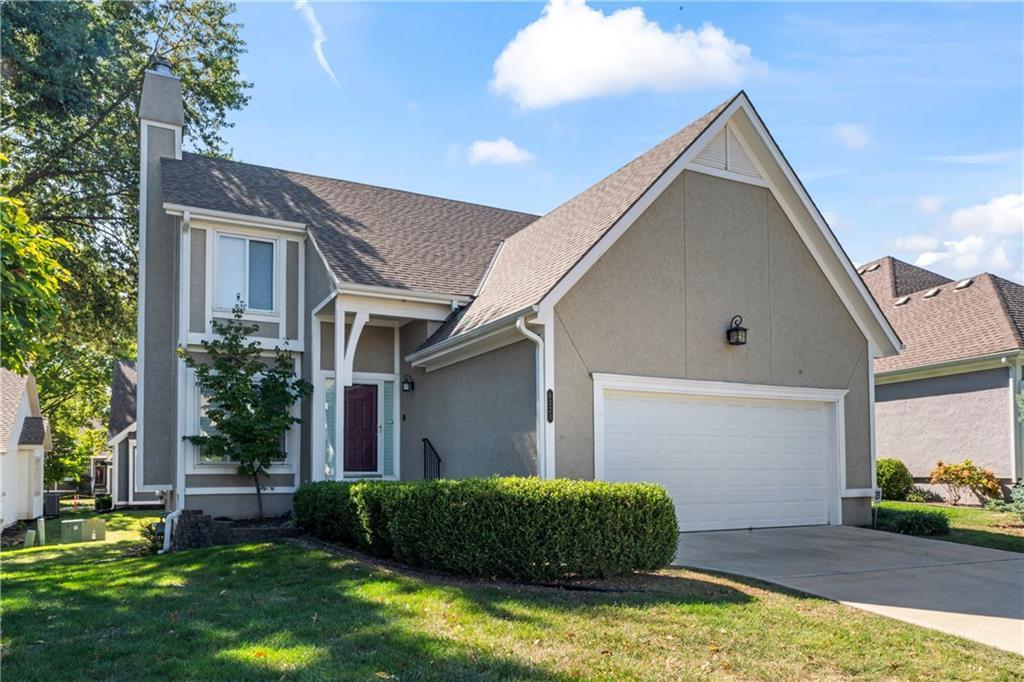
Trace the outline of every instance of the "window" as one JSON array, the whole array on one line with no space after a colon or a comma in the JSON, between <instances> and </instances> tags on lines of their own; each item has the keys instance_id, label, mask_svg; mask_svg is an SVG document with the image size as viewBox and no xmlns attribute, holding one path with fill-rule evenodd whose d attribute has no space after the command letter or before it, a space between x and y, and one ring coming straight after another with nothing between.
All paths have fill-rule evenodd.
<instances>
[{"instance_id":1,"label":"window","mask_svg":"<svg viewBox=\"0 0 1024 682\"><path fill-rule=\"evenodd\" d=\"M216 304L219 309L231 309L240 298L249 309L264 311L274 311L274 271L275 249L274 242L235 236L219 235L218 244L217 283Z\"/></svg>"},{"instance_id":2,"label":"window","mask_svg":"<svg viewBox=\"0 0 1024 682\"><path fill-rule=\"evenodd\" d=\"M198 435L213 435L217 433L216 424L209 418L207 411L209 400L196 386L199 394L198 428ZM205 449L197 446L197 460L199 464L229 464L237 461L236 457L218 457L207 454ZM283 463L287 461L287 431L281 438L281 458L271 460L275 463Z\"/></svg>"}]
</instances>

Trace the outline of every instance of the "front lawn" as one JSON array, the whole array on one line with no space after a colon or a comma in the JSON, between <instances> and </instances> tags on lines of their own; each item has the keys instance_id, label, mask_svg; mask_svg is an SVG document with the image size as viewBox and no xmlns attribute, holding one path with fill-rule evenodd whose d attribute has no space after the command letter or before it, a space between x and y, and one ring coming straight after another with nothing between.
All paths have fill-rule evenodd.
<instances>
[{"instance_id":1,"label":"front lawn","mask_svg":"<svg viewBox=\"0 0 1024 682\"><path fill-rule=\"evenodd\" d=\"M752 582L675 569L613 584L620 592L596 592L455 581L396 571L360 558L296 544L263 544L213 548L162 556L125 555L138 540L124 536L105 542L3 552L3 673L11 680L99 679L528 679L532 680L717 678L795 680L863 677L890 679L1020 679L1021 658L964 640L851 609L829 601L783 593Z\"/></svg>"},{"instance_id":2,"label":"front lawn","mask_svg":"<svg viewBox=\"0 0 1024 682\"><path fill-rule=\"evenodd\" d=\"M944 536L934 536L933 539L944 540L1016 552L1024 552L1024 525L1019 516L1013 513L993 511L977 507L957 507L937 504L884 501L881 506L893 509L938 511L946 515L949 521L950 533Z\"/></svg>"}]
</instances>

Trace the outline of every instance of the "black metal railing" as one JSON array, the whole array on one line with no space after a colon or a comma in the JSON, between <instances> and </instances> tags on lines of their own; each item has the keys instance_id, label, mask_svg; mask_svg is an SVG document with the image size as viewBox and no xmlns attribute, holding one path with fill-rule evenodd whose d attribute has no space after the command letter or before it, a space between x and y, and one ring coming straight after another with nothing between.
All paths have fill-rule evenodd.
<instances>
[{"instance_id":1,"label":"black metal railing","mask_svg":"<svg viewBox=\"0 0 1024 682\"><path fill-rule=\"evenodd\" d=\"M441 472L442 460L434 447L427 438L423 438L423 463L424 479L432 480L441 478Z\"/></svg>"}]
</instances>

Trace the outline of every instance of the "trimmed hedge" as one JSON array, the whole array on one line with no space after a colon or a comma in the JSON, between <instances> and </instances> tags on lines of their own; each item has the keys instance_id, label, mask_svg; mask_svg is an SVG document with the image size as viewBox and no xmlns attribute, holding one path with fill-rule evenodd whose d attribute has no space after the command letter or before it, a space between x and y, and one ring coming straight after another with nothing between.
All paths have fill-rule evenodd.
<instances>
[{"instance_id":1,"label":"trimmed hedge","mask_svg":"<svg viewBox=\"0 0 1024 682\"><path fill-rule=\"evenodd\" d=\"M882 492L882 498L886 500L906 500L908 495L914 490L914 480L907 466L900 460L893 458L882 458L877 461L876 466L877 483Z\"/></svg>"},{"instance_id":2,"label":"trimmed hedge","mask_svg":"<svg viewBox=\"0 0 1024 682\"><path fill-rule=\"evenodd\" d=\"M876 511L876 520L875 527L880 530L910 535L925 536L944 535L949 533L949 524L948 517L940 511L922 510L907 510L879 507Z\"/></svg>"},{"instance_id":3,"label":"trimmed hedge","mask_svg":"<svg viewBox=\"0 0 1024 682\"><path fill-rule=\"evenodd\" d=\"M500 577L535 581L606 577L662 568L675 556L678 536L674 505L662 487L654 485L509 477L499 478L402 482L319 482L302 486L295 494L294 511L296 525L317 537L338 542L411 565L470 577Z\"/></svg>"}]
</instances>

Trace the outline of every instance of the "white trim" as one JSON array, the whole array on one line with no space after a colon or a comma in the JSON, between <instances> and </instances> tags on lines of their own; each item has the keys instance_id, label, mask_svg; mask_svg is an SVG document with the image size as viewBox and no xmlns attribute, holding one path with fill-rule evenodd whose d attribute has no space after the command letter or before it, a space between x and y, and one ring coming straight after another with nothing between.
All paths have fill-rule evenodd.
<instances>
[{"instance_id":1,"label":"white trim","mask_svg":"<svg viewBox=\"0 0 1024 682\"><path fill-rule=\"evenodd\" d=\"M874 488L860 488L854 489L848 488L844 488L842 492L842 496L844 499L849 498L874 498L875 490Z\"/></svg>"},{"instance_id":2,"label":"white trim","mask_svg":"<svg viewBox=\"0 0 1024 682\"><path fill-rule=\"evenodd\" d=\"M269 337L249 336L246 341L256 343L261 350L270 351L277 349L283 350L294 355L300 355L305 352L302 348L290 346L288 339L275 337ZM218 334L203 334L192 332L189 335L187 349L191 351L202 352L201 346L204 341L208 342L217 340L221 338ZM251 319L245 316L244 320L248 321ZM285 344L289 345L285 348Z\"/></svg>"},{"instance_id":3,"label":"white trim","mask_svg":"<svg viewBox=\"0 0 1024 682\"><path fill-rule=\"evenodd\" d=\"M542 359L543 363L543 372L544 398L542 407L544 411L543 430L543 451L546 459L545 468L548 478L555 478L557 474L556 455L555 420L548 421L546 411L546 395L548 390L552 391L556 407L558 396L555 390L555 364L554 359L556 334L555 329L553 308L549 308L538 319L543 326L545 340Z\"/></svg>"},{"instance_id":4,"label":"white trim","mask_svg":"<svg viewBox=\"0 0 1024 682\"><path fill-rule=\"evenodd\" d=\"M494 265L505 245L506 242L503 238L499 243L489 262L484 274L477 286L472 297L478 297L486 283Z\"/></svg>"},{"instance_id":5,"label":"white trim","mask_svg":"<svg viewBox=\"0 0 1024 682\"><path fill-rule=\"evenodd\" d=\"M326 296L320 303L313 307L312 314L314 317L320 314L322 310L340 294L340 290L334 290Z\"/></svg>"},{"instance_id":6,"label":"white trim","mask_svg":"<svg viewBox=\"0 0 1024 682\"><path fill-rule=\"evenodd\" d=\"M535 436L536 454L535 473L538 478L552 478L551 473L548 468L545 446L546 399L544 369L544 358L545 344L542 338L526 326L526 316L524 315L516 320L516 328L523 336L534 344L535 350L534 356L535 370Z\"/></svg>"},{"instance_id":7,"label":"white trim","mask_svg":"<svg viewBox=\"0 0 1024 682\"><path fill-rule=\"evenodd\" d=\"M132 422L129 426L125 427L121 432L109 439L106 444L109 446L114 446L124 439L131 431L136 430L136 423Z\"/></svg>"},{"instance_id":8,"label":"white trim","mask_svg":"<svg viewBox=\"0 0 1024 682\"><path fill-rule=\"evenodd\" d=\"M847 390L749 384L600 373L593 373L593 401L594 479L604 479L605 462L604 425L605 409L605 396L607 391L631 391L677 395L819 402L830 406L830 438L835 456L829 459L827 471L832 483L830 487L828 524L836 526L842 523L842 498L847 493L845 472L846 468L844 403Z\"/></svg>"},{"instance_id":9,"label":"white trim","mask_svg":"<svg viewBox=\"0 0 1024 682\"><path fill-rule=\"evenodd\" d=\"M297 284L298 288L297 297L297 309L296 313L297 323L297 339L300 347L305 348L305 325L302 319L302 315L305 308L305 243L304 242L297 242L298 256L298 263ZM287 329L285 329L283 336L287 336ZM287 328L287 317L285 324ZM287 279L285 284L287 288ZM287 297L287 289L285 293Z\"/></svg>"},{"instance_id":10,"label":"white trim","mask_svg":"<svg viewBox=\"0 0 1024 682\"><path fill-rule=\"evenodd\" d=\"M868 409L869 419L869 445L870 467L870 489L874 498L874 490L877 486L877 458L876 425L875 377L873 367L874 350L869 341L866 358L869 399Z\"/></svg>"},{"instance_id":11,"label":"white trim","mask_svg":"<svg viewBox=\"0 0 1024 682\"><path fill-rule=\"evenodd\" d=\"M875 381L877 385L882 385L986 370L1005 366L1007 362L1016 361L1024 361L1024 351L1013 350L985 356L959 359L891 371L875 373Z\"/></svg>"},{"instance_id":12,"label":"white trim","mask_svg":"<svg viewBox=\"0 0 1024 682\"><path fill-rule=\"evenodd\" d=\"M685 170L726 179L765 188L771 187L768 182L762 178L735 172L736 171L724 170L695 163L692 163L686 166Z\"/></svg>"},{"instance_id":13,"label":"white trim","mask_svg":"<svg viewBox=\"0 0 1024 682\"><path fill-rule=\"evenodd\" d=\"M393 333L394 357L394 381L392 389L393 395L393 461L394 477L397 481L401 479L401 455L402 451L401 430L401 402L402 396L401 381L400 328L396 326Z\"/></svg>"},{"instance_id":14,"label":"white trim","mask_svg":"<svg viewBox=\"0 0 1024 682\"><path fill-rule=\"evenodd\" d=\"M537 306L530 306L516 312L435 344L427 348L407 355L404 359L415 367L422 367L429 372L521 340L521 336L515 330L515 321L521 316L538 312ZM474 347L477 343L490 339L490 344L482 350ZM446 356L457 354L454 359ZM494 338L503 334L504 338Z\"/></svg>"},{"instance_id":15,"label":"white trim","mask_svg":"<svg viewBox=\"0 0 1024 682\"><path fill-rule=\"evenodd\" d=\"M761 175L768 179L770 189L844 305L866 338L875 342L876 348L890 346L897 351L902 348L898 338L818 212L776 146L744 93L740 93L664 172L651 186L543 297L538 305L542 315L547 308L553 307L676 179L719 131L723 129L739 110L744 112L811 217L816 228L822 233L834 256L842 266L844 275L850 280L865 304L873 315L875 326L873 330L860 316L842 288L838 286L838 275L832 272L823 256L810 239L806 227L796 217L754 154L751 159ZM739 130L733 130L742 146L750 148Z\"/></svg>"},{"instance_id":16,"label":"white trim","mask_svg":"<svg viewBox=\"0 0 1024 682\"><path fill-rule=\"evenodd\" d=\"M1010 423L1010 445L1009 452L1010 458L1009 477L1012 483L1016 483L1022 474L1019 463L1021 456L1021 438L1022 426L1019 419L1020 415L1017 399L1017 395L1021 388L1021 362L1019 358L1014 361L1010 361L1008 371L1009 375L1010 403L1009 407Z\"/></svg>"},{"instance_id":17,"label":"white trim","mask_svg":"<svg viewBox=\"0 0 1024 682\"><path fill-rule=\"evenodd\" d=\"M229 495L250 494L255 495L254 487L185 487L185 496L191 495L195 496L210 495ZM286 494L295 493L296 487L294 486L274 486L261 489L261 494Z\"/></svg>"},{"instance_id":18,"label":"white trim","mask_svg":"<svg viewBox=\"0 0 1024 682\"><path fill-rule=\"evenodd\" d=\"M337 357L335 361L336 367L340 364L342 384L346 387L352 385L353 379L354 356L363 330L369 317L365 311L356 312L346 345L344 359L339 363ZM344 334L345 320L335 320L335 333Z\"/></svg>"},{"instance_id":19,"label":"white trim","mask_svg":"<svg viewBox=\"0 0 1024 682\"><path fill-rule=\"evenodd\" d=\"M329 277L336 291L340 285L340 281L328 263L315 237L311 231L307 231L307 238L313 246L315 251L319 257L323 266Z\"/></svg>"},{"instance_id":20,"label":"white trim","mask_svg":"<svg viewBox=\"0 0 1024 682\"><path fill-rule=\"evenodd\" d=\"M471 296L423 290L405 289L401 288L359 284L343 282L338 285L341 294L349 293L388 299L394 299L413 302L440 303L450 307L453 302L463 305L473 300Z\"/></svg>"},{"instance_id":21,"label":"white trim","mask_svg":"<svg viewBox=\"0 0 1024 682\"><path fill-rule=\"evenodd\" d=\"M335 407L334 419L335 423L335 454L336 460L334 473L336 479L344 470L344 423L345 401L344 383L339 375L338 369L342 366L345 355L345 332L344 327L345 313L342 302L342 298L338 296L334 301L335 322L334 327L334 361L335 371L334 375Z\"/></svg>"},{"instance_id":22,"label":"white trim","mask_svg":"<svg viewBox=\"0 0 1024 682\"><path fill-rule=\"evenodd\" d=\"M221 238L241 240L244 244L243 252L244 256L242 267L243 274L242 295L246 309L243 319L277 322L284 319L282 288L281 283L282 257L281 251L284 240L272 237L218 229L214 228L212 232L214 239L214 272L207 273L208 279L217 281L222 264L220 258ZM271 244L273 251L271 279L272 283L272 309L255 308L250 306L249 295L250 274L249 247L250 241ZM230 316L233 308L224 307L219 304L219 283L214 283L213 315ZM277 336L283 336L280 329Z\"/></svg>"},{"instance_id":23,"label":"white trim","mask_svg":"<svg viewBox=\"0 0 1024 682\"><path fill-rule=\"evenodd\" d=\"M168 202L163 202L163 208L169 215L179 215L185 211L190 211L196 218L257 227L269 227L280 230L305 233L306 227L305 223L268 218L257 216L216 210Z\"/></svg>"},{"instance_id":24,"label":"white trim","mask_svg":"<svg viewBox=\"0 0 1024 682\"><path fill-rule=\"evenodd\" d=\"M325 436L323 420L325 399L321 365L321 322L315 314L311 314L311 362L313 390L311 396L311 418L312 422L309 426L311 443L310 456L310 481L324 481L325 460L324 453Z\"/></svg>"}]
</instances>

